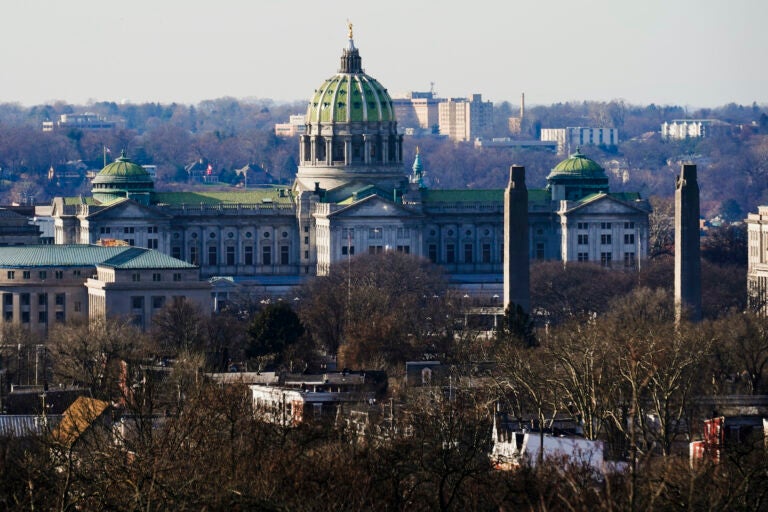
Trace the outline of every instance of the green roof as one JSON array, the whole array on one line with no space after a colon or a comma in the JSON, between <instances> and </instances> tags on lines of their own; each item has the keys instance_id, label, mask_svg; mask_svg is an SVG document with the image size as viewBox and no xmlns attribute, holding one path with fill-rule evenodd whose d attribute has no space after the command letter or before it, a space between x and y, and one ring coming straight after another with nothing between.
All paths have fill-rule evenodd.
<instances>
[{"instance_id":1,"label":"green roof","mask_svg":"<svg viewBox=\"0 0 768 512\"><path fill-rule=\"evenodd\" d=\"M152 197L152 204L184 205L192 205L207 204L211 205L220 204L256 204L267 203L292 204L293 202L290 190L282 189L286 191L281 198L278 188L269 188L265 189L259 189L236 191L212 191L190 192L153 192Z\"/></svg>"},{"instance_id":2,"label":"green roof","mask_svg":"<svg viewBox=\"0 0 768 512\"><path fill-rule=\"evenodd\" d=\"M94 184L105 183L123 183L128 182L135 183L140 182L153 183L152 179L148 172L140 165L133 162L126 157L125 151L115 161L105 166L96 176L93 181Z\"/></svg>"},{"instance_id":3,"label":"green roof","mask_svg":"<svg viewBox=\"0 0 768 512\"><path fill-rule=\"evenodd\" d=\"M593 178L607 179L604 169L596 162L588 158L577 149L576 152L566 159L557 164L552 170L547 179L558 178L572 178L576 179Z\"/></svg>"},{"instance_id":4,"label":"green roof","mask_svg":"<svg viewBox=\"0 0 768 512\"><path fill-rule=\"evenodd\" d=\"M72 267L85 267L103 265L118 268L144 268L149 269L172 268L195 268L195 266L185 262L166 255L155 250L133 247L118 246L114 247L91 245L46 245L8 246L0 247L0 268Z\"/></svg>"},{"instance_id":5,"label":"green roof","mask_svg":"<svg viewBox=\"0 0 768 512\"><path fill-rule=\"evenodd\" d=\"M425 204L445 203L474 202L504 202L504 189L429 189L423 191L422 199ZM549 205L551 198L551 193L545 189L528 189L528 195L529 203L540 203Z\"/></svg>"},{"instance_id":6,"label":"green roof","mask_svg":"<svg viewBox=\"0 0 768 512\"><path fill-rule=\"evenodd\" d=\"M315 91L308 105L307 118L307 123L350 122L370 122L395 121L395 116L391 98L386 89L375 79L363 73L340 73L328 79Z\"/></svg>"}]
</instances>

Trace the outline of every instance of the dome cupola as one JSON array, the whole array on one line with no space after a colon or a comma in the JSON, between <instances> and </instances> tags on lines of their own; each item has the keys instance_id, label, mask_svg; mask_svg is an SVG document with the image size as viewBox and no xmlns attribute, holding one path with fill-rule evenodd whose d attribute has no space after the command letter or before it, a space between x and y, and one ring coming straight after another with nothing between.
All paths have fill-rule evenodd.
<instances>
[{"instance_id":1,"label":"dome cupola","mask_svg":"<svg viewBox=\"0 0 768 512\"><path fill-rule=\"evenodd\" d=\"M609 192L608 178L604 170L598 163L582 154L579 147L576 152L555 166L547 177L547 187L552 191L552 200L577 200L595 193L605 193Z\"/></svg>"},{"instance_id":2,"label":"dome cupola","mask_svg":"<svg viewBox=\"0 0 768 512\"><path fill-rule=\"evenodd\" d=\"M154 187L154 183L148 172L141 166L133 162L127 158L125 151L122 151L120 156L113 162L105 166L92 180L92 196L102 203L108 203L120 198L128 198L144 204L149 204L150 195Z\"/></svg>"}]
</instances>

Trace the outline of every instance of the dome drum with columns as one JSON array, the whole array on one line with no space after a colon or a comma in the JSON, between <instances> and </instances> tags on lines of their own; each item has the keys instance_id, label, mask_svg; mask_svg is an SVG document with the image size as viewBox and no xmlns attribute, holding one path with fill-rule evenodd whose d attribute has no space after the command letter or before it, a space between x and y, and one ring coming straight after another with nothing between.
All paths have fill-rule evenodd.
<instances>
[{"instance_id":1,"label":"dome drum with columns","mask_svg":"<svg viewBox=\"0 0 768 512\"><path fill-rule=\"evenodd\" d=\"M333 189L357 180L373 181L383 188L402 187L404 182L402 172L402 135L397 134L397 126L392 101L386 89L375 79L366 74L362 68L361 58L353 40L350 28L348 47L343 50L340 67L337 74L324 81L314 93L308 105L306 119L306 133L300 137L300 161L297 177L297 187L301 190L312 190L317 185L324 189Z\"/></svg>"}]
</instances>

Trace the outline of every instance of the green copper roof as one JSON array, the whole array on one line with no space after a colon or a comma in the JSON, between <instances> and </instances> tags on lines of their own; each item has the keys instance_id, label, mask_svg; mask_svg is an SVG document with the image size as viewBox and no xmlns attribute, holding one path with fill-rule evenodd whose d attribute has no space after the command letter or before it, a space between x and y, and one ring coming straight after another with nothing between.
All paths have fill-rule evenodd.
<instances>
[{"instance_id":1,"label":"green copper roof","mask_svg":"<svg viewBox=\"0 0 768 512\"><path fill-rule=\"evenodd\" d=\"M422 200L425 205L440 203L483 202L497 202L503 205L504 199L504 189L480 189L476 190L468 189L429 189L423 191ZM528 189L529 204L544 204L549 205L551 195L549 191L544 189Z\"/></svg>"},{"instance_id":2,"label":"green copper roof","mask_svg":"<svg viewBox=\"0 0 768 512\"><path fill-rule=\"evenodd\" d=\"M109 183L124 183L128 182L135 183L153 183L152 179L148 172L141 166L134 163L125 156L125 151L115 161L105 166L96 176L93 181L94 184Z\"/></svg>"},{"instance_id":3,"label":"green copper roof","mask_svg":"<svg viewBox=\"0 0 768 512\"><path fill-rule=\"evenodd\" d=\"M283 189L283 195L279 194L281 189L269 188L238 191L168 192L153 192L152 197L152 204L181 205L195 205L206 204L210 205L223 204L283 204L288 205L293 204L291 190Z\"/></svg>"},{"instance_id":4,"label":"green copper roof","mask_svg":"<svg viewBox=\"0 0 768 512\"><path fill-rule=\"evenodd\" d=\"M118 268L143 268L150 269L173 268L195 268L190 264L171 257L157 251L143 248L118 246L112 247L93 245L31 245L29 246L6 246L0 247L0 268L72 267L85 267L103 265Z\"/></svg>"},{"instance_id":5,"label":"green copper roof","mask_svg":"<svg viewBox=\"0 0 768 512\"><path fill-rule=\"evenodd\" d=\"M314 93L308 106L307 115L307 123L352 122L367 122L394 121L395 117L391 98L385 88L375 79L363 73L350 74L346 73L339 73L325 81Z\"/></svg>"},{"instance_id":6,"label":"green copper roof","mask_svg":"<svg viewBox=\"0 0 768 512\"><path fill-rule=\"evenodd\" d=\"M607 178L604 169L596 162L588 158L578 150L568 158L562 161L553 168L547 179L558 178L574 178L578 179L591 178L596 178L603 179Z\"/></svg>"}]
</instances>

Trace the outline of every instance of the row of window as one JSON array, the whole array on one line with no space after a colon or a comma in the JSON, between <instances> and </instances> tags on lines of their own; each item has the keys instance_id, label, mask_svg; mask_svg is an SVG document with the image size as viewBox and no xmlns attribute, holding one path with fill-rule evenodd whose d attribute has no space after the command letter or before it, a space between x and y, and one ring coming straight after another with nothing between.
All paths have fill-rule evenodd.
<instances>
[{"instance_id":1,"label":"row of window","mask_svg":"<svg viewBox=\"0 0 768 512\"><path fill-rule=\"evenodd\" d=\"M204 264L211 265L220 265L233 266L238 264L235 246L229 246L225 247L224 259L219 263L219 248L216 246L209 246L207 252L207 260ZM263 246L261 254L261 265L273 265L273 255L272 246ZM242 264L247 265L255 265L254 250L254 246L245 246L243 249L243 259ZM279 247L279 265L287 265L290 263L290 246L284 245ZM189 252L188 262L195 265L201 265L198 246L191 246ZM184 259L181 246L173 246L171 249L171 257L178 259ZM308 251L305 251L306 257L308 257Z\"/></svg>"},{"instance_id":2,"label":"row of window","mask_svg":"<svg viewBox=\"0 0 768 512\"><path fill-rule=\"evenodd\" d=\"M601 265L607 267L612 265L612 252L601 252L600 257ZM624 253L624 266L628 268L635 266L635 253L631 252L626 252L628 253ZM577 255L577 261L582 262L589 262L589 254L586 252L578 252Z\"/></svg>"},{"instance_id":3,"label":"row of window","mask_svg":"<svg viewBox=\"0 0 768 512\"><path fill-rule=\"evenodd\" d=\"M31 279L32 271L28 270L23 270L25 271L21 271L21 277L26 280ZM53 272L55 279L64 279L64 271L60 270L57 270ZM38 271L38 278L43 280L48 278L48 271ZM16 277L16 271L10 270L7 273L7 280L14 280ZM81 277L81 270L75 270L72 275L75 277Z\"/></svg>"},{"instance_id":4,"label":"row of window","mask_svg":"<svg viewBox=\"0 0 768 512\"><path fill-rule=\"evenodd\" d=\"M445 263L451 264L456 262L456 248L455 244L445 244ZM463 245L464 255L463 263L474 263L474 244L468 243ZM481 249L481 258L480 262L486 264L491 263L492 257L491 244L482 244ZM428 258L433 262L438 262L438 246L435 244L428 244Z\"/></svg>"},{"instance_id":5,"label":"row of window","mask_svg":"<svg viewBox=\"0 0 768 512\"><path fill-rule=\"evenodd\" d=\"M577 229L582 230L588 230L591 224L587 222L577 222ZM600 229L604 230L608 230L612 229L612 222L600 222ZM624 222L624 229L635 229L635 222Z\"/></svg>"},{"instance_id":6,"label":"row of window","mask_svg":"<svg viewBox=\"0 0 768 512\"><path fill-rule=\"evenodd\" d=\"M152 282L159 282L163 281L163 275L160 273L152 273ZM140 272L134 272L132 275L132 282L140 282L142 276ZM172 278L173 282L178 282L182 280L182 273L173 273Z\"/></svg>"},{"instance_id":7,"label":"row of window","mask_svg":"<svg viewBox=\"0 0 768 512\"><path fill-rule=\"evenodd\" d=\"M589 234L577 234L577 245L588 245L589 241ZM600 234L600 241L601 245L608 245L612 244L612 234ZM624 234L624 244L629 245L635 245L635 235L631 233L627 234Z\"/></svg>"},{"instance_id":8,"label":"row of window","mask_svg":"<svg viewBox=\"0 0 768 512\"><path fill-rule=\"evenodd\" d=\"M19 293L19 302L20 306L29 306L31 301L31 293ZM65 306L66 295L63 293L54 293L54 302L56 306ZM48 306L48 293L38 293L37 296L39 306ZM13 294L9 293L3 293L3 306L8 307L13 305Z\"/></svg>"}]
</instances>

